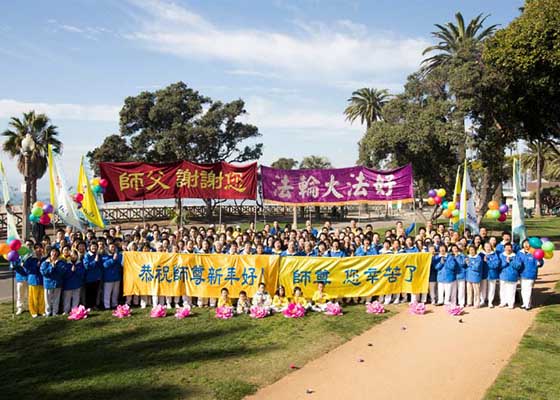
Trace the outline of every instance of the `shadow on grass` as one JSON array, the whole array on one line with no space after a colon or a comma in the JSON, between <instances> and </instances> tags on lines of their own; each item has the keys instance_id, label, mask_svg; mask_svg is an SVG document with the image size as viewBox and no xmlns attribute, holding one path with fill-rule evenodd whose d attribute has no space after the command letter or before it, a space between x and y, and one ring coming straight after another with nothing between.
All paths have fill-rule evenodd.
<instances>
[{"instance_id":1,"label":"shadow on grass","mask_svg":"<svg viewBox=\"0 0 560 400\"><path fill-rule=\"evenodd\" d=\"M161 399L196 398L196 391L213 390L196 378L192 387L188 373L178 379L177 385L158 381L158 374L191 364L194 370L200 362L222 360L275 350L274 346L255 346L254 344L224 340L225 336L234 335L246 327L227 326L193 332L172 329L161 332L162 326L141 327L123 324L118 332L103 330L108 324L114 325L115 321L101 320L83 321L87 326L87 332L78 334L74 324L81 323L52 319L19 331L13 335L8 334L0 339L0 361L3 371L0 389L3 398L11 399L40 398L44 399L55 398L103 399L108 398L135 399ZM222 345L214 345L217 339Z\"/></svg>"}]
</instances>

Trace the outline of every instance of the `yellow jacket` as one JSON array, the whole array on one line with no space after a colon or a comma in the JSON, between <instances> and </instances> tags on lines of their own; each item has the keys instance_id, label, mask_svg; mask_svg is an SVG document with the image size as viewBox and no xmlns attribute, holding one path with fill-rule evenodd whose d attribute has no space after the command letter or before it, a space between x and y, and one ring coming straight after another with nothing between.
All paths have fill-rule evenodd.
<instances>
[{"instance_id":1,"label":"yellow jacket","mask_svg":"<svg viewBox=\"0 0 560 400\"><path fill-rule=\"evenodd\" d=\"M330 296L324 292L315 291L315 292L312 298L312 301L317 304L324 304L329 300Z\"/></svg>"},{"instance_id":2,"label":"yellow jacket","mask_svg":"<svg viewBox=\"0 0 560 400\"><path fill-rule=\"evenodd\" d=\"M289 299L286 297L281 297L277 295L275 295L272 302L273 307L281 308L286 307L289 303Z\"/></svg>"},{"instance_id":3,"label":"yellow jacket","mask_svg":"<svg viewBox=\"0 0 560 400\"><path fill-rule=\"evenodd\" d=\"M228 296L225 300L223 297L219 297L217 306L220 307L225 306L232 307L232 303L230 298Z\"/></svg>"}]
</instances>

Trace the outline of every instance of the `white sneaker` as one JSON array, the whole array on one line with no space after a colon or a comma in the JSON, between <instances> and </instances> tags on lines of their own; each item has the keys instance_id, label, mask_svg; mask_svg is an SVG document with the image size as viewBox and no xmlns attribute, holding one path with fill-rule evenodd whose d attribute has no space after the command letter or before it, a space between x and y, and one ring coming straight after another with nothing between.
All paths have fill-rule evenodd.
<instances>
[{"instance_id":1,"label":"white sneaker","mask_svg":"<svg viewBox=\"0 0 560 400\"><path fill-rule=\"evenodd\" d=\"M33 314L32 317L32 318L36 318L39 316L37 314Z\"/></svg>"},{"instance_id":2,"label":"white sneaker","mask_svg":"<svg viewBox=\"0 0 560 400\"><path fill-rule=\"evenodd\" d=\"M16 315L21 315L23 311L22 308L18 308L16 312Z\"/></svg>"}]
</instances>

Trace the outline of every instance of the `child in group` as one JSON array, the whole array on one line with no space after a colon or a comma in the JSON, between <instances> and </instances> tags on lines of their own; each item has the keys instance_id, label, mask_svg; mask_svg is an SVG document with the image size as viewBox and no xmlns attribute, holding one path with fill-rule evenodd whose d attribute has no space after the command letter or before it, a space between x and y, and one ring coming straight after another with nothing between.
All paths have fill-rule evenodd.
<instances>
[{"instance_id":1,"label":"child in group","mask_svg":"<svg viewBox=\"0 0 560 400\"><path fill-rule=\"evenodd\" d=\"M458 245L453 244L451 247L452 254L456 261L457 265L456 273L457 303L460 307L465 307L466 281L466 256L460 252Z\"/></svg>"},{"instance_id":2,"label":"child in group","mask_svg":"<svg viewBox=\"0 0 560 400\"><path fill-rule=\"evenodd\" d=\"M379 254L383 255L384 254L392 254L393 252L391 248L391 241L387 239L383 243L382 248L379 250ZM379 298L379 302L382 302L387 305L391 303L392 297L391 293L386 295L381 295Z\"/></svg>"},{"instance_id":3,"label":"child in group","mask_svg":"<svg viewBox=\"0 0 560 400\"><path fill-rule=\"evenodd\" d=\"M222 288L220 294L220 296L217 303L217 307L222 307L226 306L229 307L233 307L232 304L231 300L229 296L229 290L226 288Z\"/></svg>"},{"instance_id":4,"label":"child in group","mask_svg":"<svg viewBox=\"0 0 560 400\"><path fill-rule=\"evenodd\" d=\"M97 300L101 281L103 268L102 255L98 253L98 244L95 242L90 242L89 250L84 257L83 262L86 274L85 275L85 295L86 299L85 304L86 308L95 309L98 305Z\"/></svg>"},{"instance_id":5,"label":"child in group","mask_svg":"<svg viewBox=\"0 0 560 400\"><path fill-rule=\"evenodd\" d=\"M480 307L480 285L482 274L482 259L477 253L477 248L474 244L468 247L469 254L465 263L466 267L467 295L467 299L466 306L473 306L473 301L475 309Z\"/></svg>"},{"instance_id":6,"label":"child in group","mask_svg":"<svg viewBox=\"0 0 560 400\"><path fill-rule=\"evenodd\" d=\"M84 281L85 271L83 264L79 259L79 256L77 250L72 250L70 258L66 263L66 269L63 280L63 315L68 314L73 307L77 307L79 305L80 293ZM64 249L66 249L65 245Z\"/></svg>"},{"instance_id":7,"label":"child in group","mask_svg":"<svg viewBox=\"0 0 560 400\"><path fill-rule=\"evenodd\" d=\"M272 311L280 313L281 312L285 309L286 309L289 303L289 301L286 295L284 286L280 285L276 291L275 295L272 302Z\"/></svg>"},{"instance_id":8,"label":"child in group","mask_svg":"<svg viewBox=\"0 0 560 400\"><path fill-rule=\"evenodd\" d=\"M436 268L438 272L437 276L438 298L438 305L456 305L456 271L458 267L456 259L452 255L447 253L447 247L445 244L441 244L439 248L439 253L437 257Z\"/></svg>"},{"instance_id":9,"label":"child in group","mask_svg":"<svg viewBox=\"0 0 560 400\"><path fill-rule=\"evenodd\" d=\"M485 242L483 246L484 250L480 255L483 261L483 271L486 270L487 272L487 293L488 307L493 309L494 305L493 303L496 291L496 284L499 277L501 262L498 254L494 252L491 243ZM481 290L483 290L482 285L481 286Z\"/></svg>"},{"instance_id":10,"label":"child in group","mask_svg":"<svg viewBox=\"0 0 560 400\"><path fill-rule=\"evenodd\" d=\"M544 261L535 259L529 251L530 245L528 240L524 240L522 244L522 249L518 254L522 266L521 271L521 287L522 305L521 307L529 311L531 307L531 298L533 286L538 274L538 269L544 265Z\"/></svg>"},{"instance_id":11,"label":"child in group","mask_svg":"<svg viewBox=\"0 0 560 400\"><path fill-rule=\"evenodd\" d=\"M437 272L436 266L438 262L438 258L436 256L436 249L434 245L430 245L428 248L428 252L432 255L429 278L429 293L432 306L437 303L437 298L436 294L437 286Z\"/></svg>"},{"instance_id":12,"label":"child in group","mask_svg":"<svg viewBox=\"0 0 560 400\"><path fill-rule=\"evenodd\" d=\"M500 281L500 303L499 307L504 307L508 306L510 309L514 309L516 288L519 277L519 273L521 266L519 259L513 251L513 247L511 243L506 243L503 248L504 250L500 255L501 269L499 277Z\"/></svg>"},{"instance_id":13,"label":"child in group","mask_svg":"<svg viewBox=\"0 0 560 400\"><path fill-rule=\"evenodd\" d=\"M28 288L27 275L21 271L21 268L18 268L19 260L18 263L14 263L10 262L10 269L15 270L16 292L16 315L20 315L23 311L27 302L28 293Z\"/></svg>"},{"instance_id":14,"label":"child in group","mask_svg":"<svg viewBox=\"0 0 560 400\"><path fill-rule=\"evenodd\" d=\"M272 303L272 301L271 297L269 294L266 290L266 286L264 282L260 282L257 291L254 296L252 300L252 305L255 306L263 307L268 310L270 311Z\"/></svg>"},{"instance_id":15,"label":"child in group","mask_svg":"<svg viewBox=\"0 0 560 400\"><path fill-rule=\"evenodd\" d=\"M292 303L301 305L302 306L306 309L312 308L310 303L304 296L302 290L299 286L295 286L293 292L293 296L291 300Z\"/></svg>"},{"instance_id":16,"label":"child in group","mask_svg":"<svg viewBox=\"0 0 560 400\"><path fill-rule=\"evenodd\" d=\"M43 286L43 278L40 271L41 265L44 260L43 255L43 247L41 243L34 245L34 255L26 259L23 265L16 265L15 268L18 273L25 276L27 278L28 288L28 306L30 315L35 318L39 315L45 315L45 298Z\"/></svg>"},{"instance_id":17,"label":"child in group","mask_svg":"<svg viewBox=\"0 0 560 400\"><path fill-rule=\"evenodd\" d=\"M60 255L60 250L54 246L50 252L49 258L42 263L40 270L43 277L44 294L46 311L45 313L46 317L58 315L61 293L66 266L65 262L59 259Z\"/></svg>"},{"instance_id":18,"label":"child in group","mask_svg":"<svg viewBox=\"0 0 560 400\"><path fill-rule=\"evenodd\" d=\"M330 299L330 296L324 292L324 282L319 281L317 285L317 289L313 295L312 300L313 305L312 306L313 311L322 312L326 310L326 306Z\"/></svg>"},{"instance_id":19,"label":"child in group","mask_svg":"<svg viewBox=\"0 0 560 400\"><path fill-rule=\"evenodd\" d=\"M122 277L122 254L119 253L115 243L110 243L108 250L108 254L104 255L103 260L103 301L105 309L110 309L116 307L118 303L118 299L120 284Z\"/></svg>"},{"instance_id":20,"label":"child in group","mask_svg":"<svg viewBox=\"0 0 560 400\"><path fill-rule=\"evenodd\" d=\"M247 297L247 295L245 291L240 291L236 310L237 314L246 314L250 312L250 309L251 305Z\"/></svg>"}]
</instances>

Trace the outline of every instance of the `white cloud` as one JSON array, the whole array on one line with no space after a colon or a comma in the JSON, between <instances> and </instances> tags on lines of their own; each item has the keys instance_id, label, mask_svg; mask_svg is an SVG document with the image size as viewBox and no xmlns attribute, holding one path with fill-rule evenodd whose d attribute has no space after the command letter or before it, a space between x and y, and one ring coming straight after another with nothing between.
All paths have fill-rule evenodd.
<instances>
[{"instance_id":1,"label":"white cloud","mask_svg":"<svg viewBox=\"0 0 560 400\"><path fill-rule=\"evenodd\" d=\"M79 33L83 33L85 31L80 28L71 25L63 24L59 26L62 29L69 32Z\"/></svg>"},{"instance_id":2,"label":"white cloud","mask_svg":"<svg viewBox=\"0 0 560 400\"><path fill-rule=\"evenodd\" d=\"M11 99L0 99L0 118L9 118L33 110L37 112L45 113L52 119L74 120L87 121L118 121L119 116L120 106L106 105L85 105L79 104L28 102L23 102Z\"/></svg>"},{"instance_id":3,"label":"white cloud","mask_svg":"<svg viewBox=\"0 0 560 400\"><path fill-rule=\"evenodd\" d=\"M240 67L237 71L257 71L261 73L281 74L283 78L298 80L319 80L330 79L345 80L360 77L399 72L406 73L417 68L421 59L421 51L429 44L424 38L401 38L387 32L377 33L368 31L366 26L347 20L341 20L329 25L323 23L295 21L296 33L271 32L246 28L223 28L182 6L158 0L130 0L144 13L139 19L140 29L126 36L130 39L140 42L152 50L176 55L181 57L220 60Z\"/></svg>"}]
</instances>

